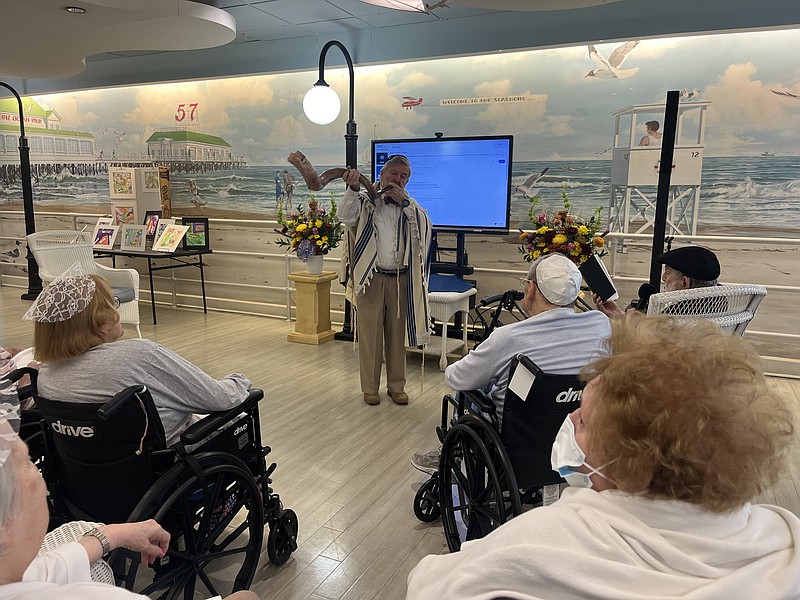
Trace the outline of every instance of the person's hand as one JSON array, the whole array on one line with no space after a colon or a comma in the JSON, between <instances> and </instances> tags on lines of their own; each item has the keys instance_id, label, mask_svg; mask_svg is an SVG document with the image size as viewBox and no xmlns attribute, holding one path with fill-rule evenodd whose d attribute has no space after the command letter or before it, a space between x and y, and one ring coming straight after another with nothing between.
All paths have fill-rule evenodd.
<instances>
[{"instance_id":1,"label":"person's hand","mask_svg":"<svg viewBox=\"0 0 800 600\"><path fill-rule=\"evenodd\" d=\"M360 185L359 181L360 173L357 169L354 169L348 166L345 171L342 177L343 180L348 186L351 190L356 192L360 190Z\"/></svg>"},{"instance_id":2,"label":"person's hand","mask_svg":"<svg viewBox=\"0 0 800 600\"><path fill-rule=\"evenodd\" d=\"M99 528L109 539L112 550L121 547L141 553L141 561L144 566L151 564L157 558L162 558L168 550L170 534L155 521L151 519L143 522L106 525Z\"/></svg>"},{"instance_id":3,"label":"person's hand","mask_svg":"<svg viewBox=\"0 0 800 600\"><path fill-rule=\"evenodd\" d=\"M407 192L401 187L393 183L389 183L381 189L384 199L387 203L392 203L402 207L408 206L409 202L409 197Z\"/></svg>"},{"instance_id":4,"label":"person's hand","mask_svg":"<svg viewBox=\"0 0 800 600\"><path fill-rule=\"evenodd\" d=\"M610 318L615 318L623 316L625 314L619 307L615 301L611 300L603 301L597 293L592 292L591 296L596 308Z\"/></svg>"}]
</instances>

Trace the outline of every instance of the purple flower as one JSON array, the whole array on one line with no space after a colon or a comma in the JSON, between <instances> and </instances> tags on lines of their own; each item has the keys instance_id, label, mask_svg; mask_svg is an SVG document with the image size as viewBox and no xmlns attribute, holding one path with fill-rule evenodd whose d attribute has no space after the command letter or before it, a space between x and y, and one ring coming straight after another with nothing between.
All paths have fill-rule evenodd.
<instances>
[{"instance_id":1,"label":"purple flower","mask_svg":"<svg viewBox=\"0 0 800 600\"><path fill-rule=\"evenodd\" d=\"M297 250L297 254L298 258L305 262L314 254L314 246L312 242L307 239L303 239L298 245Z\"/></svg>"},{"instance_id":2,"label":"purple flower","mask_svg":"<svg viewBox=\"0 0 800 600\"><path fill-rule=\"evenodd\" d=\"M571 242L567 244L567 250L572 251L575 249L575 244Z\"/></svg>"},{"instance_id":3,"label":"purple flower","mask_svg":"<svg viewBox=\"0 0 800 600\"><path fill-rule=\"evenodd\" d=\"M313 226L312 231L314 234L318 234L318 228Z\"/></svg>"},{"instance_id":4,"label":"purple flower","mask_svg":"<svg viewBox=\"0 0 800 600\"><path fill-rule=\"evenodd\" d=\"M538 217L538 221L540 224L544 224L546 222L547 218L545 214L540 214Z\"/></svg>"}]
</instances>

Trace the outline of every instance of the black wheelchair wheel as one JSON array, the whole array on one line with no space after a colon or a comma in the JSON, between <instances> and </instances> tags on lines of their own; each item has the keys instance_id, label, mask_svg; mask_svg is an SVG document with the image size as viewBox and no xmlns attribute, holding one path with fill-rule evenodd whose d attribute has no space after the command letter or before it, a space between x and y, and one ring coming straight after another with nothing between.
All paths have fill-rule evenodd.
<instances>
[{"instance_id":1,"label":"black wheelchair wheel","mask_svg":"<svg viewBox=\"0 0 800 600\"><path fill-rule=\"evenodd\" d=\"M439 499L445 536L450 552L457 552L463 542L483 537L513 517L521 513L521 505L515 479L506 454L498 435L484 419L468 414L461 417L456 425L450 429L443 445L439 474Z\"/></svg>"},{"instance_id":2,"label":"black wheelchair wheel","mask_svg":"<svg viewBox=\"0 0 800 600\"><path fill-rule=\"evenodd\" d=\"M141 594L160 599L193 598L196 589L205 597L218 595L225 596L236 591L248 589L253 580L263 542L264 509L260 490L244 463L229 454L210 452L194 456L191 464L180 461L161 476L132 512L129 523L153 518L171 533L170 545L166 556L151 565L154 574L138 573L139 556L126 550L119 550L112 554L111 563L118 581Z\"/></svg>"},{"instance_id":3,"label":"black wheelchair wheel","mask_svg":"<svg viewBox=\"0 0 800 600\"><path fill-rule=\"evenodd\" d=\"M420 487L415 496L413 507L414 513L418 520L422 522L429 523L434 521L440 517L441 513L439 502L439 489L438 474L435 474Z\"/></svg>"},{"instance_id":4,"label":"black wheelchair wheel","mask_svg":"<svg viewBox=\"0 0 800 600\"><path fill-rule=\"evenodd\" d=\"M267 541L267 551L269 560L274 564L279 566L285 563L297 547L298 520L294 511L290 509L282 510L278 517L270 523L270 529Z\"/></svg>"}]
</instances>

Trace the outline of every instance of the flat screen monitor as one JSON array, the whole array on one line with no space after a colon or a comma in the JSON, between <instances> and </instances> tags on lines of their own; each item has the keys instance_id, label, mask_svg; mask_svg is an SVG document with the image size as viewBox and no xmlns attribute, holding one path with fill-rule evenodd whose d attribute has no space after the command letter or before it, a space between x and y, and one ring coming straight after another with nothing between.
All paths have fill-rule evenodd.
<instances>
[{"instance_id":1,"label":"flat screen monitor","mask_svg":"<svg viewBox=\"0 0 800 600\"><path fill-rule=\"evenodd\" d=\"M381 140L372 140L372 179L376 182L384 164L391 155L399 154L407 156L413 171L405 190L427 211L435 230L445 232L488 233L507 234L509 229L512 165L513 135L498 136Z\"/></svg>"}]
</instances>

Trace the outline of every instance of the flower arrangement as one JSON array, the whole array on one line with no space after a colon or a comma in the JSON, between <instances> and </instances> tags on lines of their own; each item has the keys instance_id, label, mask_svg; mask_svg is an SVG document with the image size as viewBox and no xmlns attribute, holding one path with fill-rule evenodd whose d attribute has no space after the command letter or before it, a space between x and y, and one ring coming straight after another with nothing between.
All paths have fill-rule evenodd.
<instances>
[{"instance_id":1,"label":"flower arrangement","mask_svg":"<svg viewBox=\"0 0 800 600\"><path fill-rule=\"evenodd\" d=\"M282 208L278 213L278 222L283 228L274 230L286 238L277 240L277 245L286 247L297 254L298 258L306 262L313 255L324 255L339 245L344 234L344 225L336 220L337 206L331 193L331 208L329 213L324 207L319 205L315 196L311 195L307 211L300 205L297 211L289 214L288 219L284 218Z\"/></svg>"},{"instance_id":2,"label":"flower arrangement","mask_svg":"<svg viewBox=\"0 0 800 600\"><path fill-rule=\"evenodd\" d=\"M529 217L531 222L536 229L531 231L521 231L519 238L520 244L519 249L526 261L530 262L548 253L559 252L565 255L578 265L586 261L593 253L602 256L606 254L604 237L609 231L596 235L601 225L601 216L602 207L598 207L587 221L570 213L571 208L565 187L562 189L563 209L555 213L541 212L537 214L536 207L539 201L538 197L529 198L530 202Z\"/></svg>"}]
</instances>

